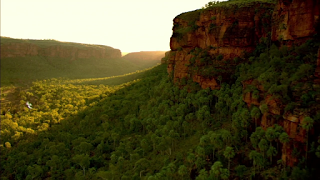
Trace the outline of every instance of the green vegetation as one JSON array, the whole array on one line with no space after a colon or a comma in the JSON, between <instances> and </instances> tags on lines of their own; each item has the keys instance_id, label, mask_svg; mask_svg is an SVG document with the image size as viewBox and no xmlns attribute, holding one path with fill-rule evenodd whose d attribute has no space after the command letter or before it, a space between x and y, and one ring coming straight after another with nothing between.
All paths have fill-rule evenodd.
<instances>
[{"instance_id":1,"label":"green vegetation","mask_svg":"<svg viewBox=\"0 0 320 180\"><path fill-rule=\"evenodd\" d=\"M320 94L319 88L308 86L315 79L309 71L314 71L315 53L315 42L310 41L303 45L285 50L272 47L250 57L250 61L236 66L235 79L227 83L221 81L221 90L201 89L197 83L192 83L185 79L184 88L178 88L166 72L166 64L141 73L140 79L117 86L99 85L88 85L92 82L109 79L101 78L78 80L53 79L34 82L30 88L19 92L19 104L10 110L2 109L1 126L1 173L4 178L29 179L43 179L47 178L60 179L232 179L236 178L269 179L281 178L302 179L316 177L318 159L317 155L320 145L317 139L318 134L309 130L319 122L318 105L312 103ZM306 144L309 150L294 149L294 155L301 160L299 166L291 168L281 162L281 147L291 141L283 128L276 123L265 130L260 127L258 122L264 112L268 112L268 107L247 106L242 100L244 92L248 92L240 83L253 77L264 87L264 91L255 93L257 97L270 94L287 102L296 102L295 110L309 113L302 126L309 133ZM309 93L311 100L304 103L296 101L296 97ZM196 48L193 53L205 59L208 53ZM277 86L286 85L287 93L274 87L274 82ZM33 104L33 109L28 109L25 104L26 100ZM249 86L249 91L259 91L255 88ZM276 115L269 114L271 119L276 119ZM222 61L222 57L216 57L217 61ZM207 60L198 63L211 63ZM281 78L274 78L275 73ZM292 73L290 77L284 74ZM258 46L267 46L265 43Z\"/></svg>"},{"instance_id":2,"label":"green vegetation","mask_svg":"<svg viewBox=\"0 0 320 180\"><path fill-rule=\"evenodd\" d=\"M209 9L217 7L230 7L234 6L241 7L249 7L253 4L251 3L272 3L274 4L278 1L276 0L231 0L227 1L211 1L204 5L206 6L202 7L202 10L207 9Z\"/></svg>"},{"instance_id":3,"label":"green vegetation","mask_svg":"<svg viewBox=\"0 0 320 180\"><path fill-rule=\"evenodd\" d=\"M79 59L72 61L67 58L59 58L49 57L47 58L39 56L32 56L28 57L5 58L1 59L1 86L6 86L12 84L14 85L29 84L33 81L38 80L61 77L65 77L74 79L87 78L99 78L112 76L116 76L124 74L133 72L137 70L141 70L155 65L160 62L160 57L158 61L141 61L137 63L133 61L120 58L118 59Z\"/></svg>"},{"instance_id":4,"label":"green vegetation","mask_svg":"<svg viewBox=\"0 0 320 180\"><path fill-rule=\"evenodd\" d=\"M6 37L1 36L1 45L4 45L10 43L28 43L39 46L44 47L54 46L58 45L61 46L65 46L81 48L85 48L89 47L94 48L115 49L114 48L107 46L101 45L87 44L68 42L63 42L52 39L37 40L29 39L17 39Z\"/></svg>"},{"instance_id":5,"label":"green vegetation","mask_svg":"<svg viewBox=\"0 0 320 180\"><path fill-rule=\"evenodd\" d=\"M208 52L212 47L205 49L196 48L191 51L192 57L189 64L189 76L175 83L172 76L167 74L165 63L144 71L122 75L106 77L103 72L95 74L88 72L92 77L74 77L68 79L62 78L47 79L50 75L43 73L42 80L32 82L23 87L9 86L1 88L1 122L0 169L1 179L88 179L92 180L107 179L140 179L144 180L181 179L213 180L220 179L318 179L320 151L320 132L313 130L320 124L320 85L313 82L318 78L314 76L319 40L310 40L300 46L284 47L280 48L272 44L269 36L260 40L255 51L241 58L226 59L220 54L213 56ZM191 76L196 73L208 78L216 78L221 86L219 90L201 89L198 83L193 82ZM244 101L244 94L249 93L260 103L248 105ZM294 161L299 162L293 167L288 166L283 158L285 154ZM288 114L298 118L298 122L284 120ZM57 63L58 69L69 68L66 64ZM299 133L299 141L292 139L292 133ZM28 63L21 64L15 66L28 67ZM238 3L243 1L234 0L227 3ZM32 103L32 109L27 107L27 102ZM90 66L95 69L99 72L98 66ZM78 68L88 64L80 64ZM284 122L291 123L292 127Z\"/></svg>"}]
</instances>

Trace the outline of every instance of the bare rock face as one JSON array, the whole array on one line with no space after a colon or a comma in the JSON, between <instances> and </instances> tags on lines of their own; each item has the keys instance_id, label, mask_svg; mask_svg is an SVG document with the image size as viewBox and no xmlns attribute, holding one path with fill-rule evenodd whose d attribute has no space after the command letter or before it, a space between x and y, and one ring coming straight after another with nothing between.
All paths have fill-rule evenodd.
<instances>
[{"instance_id":1,"label":"bare rock face","mask_svg":"<svg viewBox=\"0 0 320 180\"><path fill-rule=\"evenodd\" d=\"M293 43L297 44L302 43L307 39L313 36L316 32L316 27L315 29L316 24L319 20L320 10L320 1L316 0L279 0L279 1L275 8L273 15L273 20L274 24L272 27L272 40L275 41L281 40L288 41L289 44Z\"/></svg>"},{"instance_id":2,"label":"bare rock face","mask_svg":"<svg viewBox=\"0 0 320 180\"><path fill-rule=\"evenodd\" d=\"M38 50L39 50L38 46L34 45L35 44L25 43L10 43L6 44L1 44L1 58L12 57L21 57L30 56L34 56L38 55Z\"/></svg>"},{"instance_id":3,"label":"bare rock face","mask_svg":"<svg viewBox=\"0 0 320 180\"><path fill-rule=\"evenodd\" d=\"M252 52L259 41L260 37L265 37L270 30L271 19L273 4L263 3L252 3L249 8L245 6L243 7L234 6L226 7L217 7L207 10L199 10L179 15L174 20L173 34L170 40L171 53L172 55L169 60L168 71L169 73L173 72L175 81L188 76L188 65L191 58L195 56L190 53L194 48L206 49L211 56L223 55L223 60L232 60L236 57L240 57L244 55L244 52ZM191 78L196 82L197 82L204 88L216 89L220 87L217 82L216 77L207 78L199 76L199 74L194 74Z\"/></svg>"},{"instance_id":4,"label":"bare rock face","mask_svg":"<svg viewBox=\"0 0 320 180\"><path fill-rule=\"evenodd\" d=\"M107 46L97 45L92 45L88 46L84 45L80 46L64 45L64 43L59 43L62 45L50 45L42 46L35 44L31 42L13 42L1 44L1 58L14 57L36 56L53 57L66 58L70 58L70 60L73 60L81 58L97 58L101 59L108 58L121 58L121 51ZM76 44L78 43L73 43Z\"/></svg>"}]
</instances>

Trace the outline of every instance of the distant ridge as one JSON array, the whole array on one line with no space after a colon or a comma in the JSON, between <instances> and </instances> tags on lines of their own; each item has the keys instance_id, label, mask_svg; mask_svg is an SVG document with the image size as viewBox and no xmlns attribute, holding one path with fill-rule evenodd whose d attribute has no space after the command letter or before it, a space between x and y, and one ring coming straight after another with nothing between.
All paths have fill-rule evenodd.
<instances>
[{"instance_id":1,"label":"distant ridge","mask_svg":"<svg viewBox=\"0 0 320 180\"><path fill-rule=\"evenodd\" d=\"M6 37L1 37L1 58L10 57L38 56L51 57L69 58L73 60L81 58L121 58L121 52L119 49L115 49L109 46L101 45L84 44L80 43L66 42L62 42L55 40L39 40L21 39L17 39Z\"/></svg>"}]
</instances>

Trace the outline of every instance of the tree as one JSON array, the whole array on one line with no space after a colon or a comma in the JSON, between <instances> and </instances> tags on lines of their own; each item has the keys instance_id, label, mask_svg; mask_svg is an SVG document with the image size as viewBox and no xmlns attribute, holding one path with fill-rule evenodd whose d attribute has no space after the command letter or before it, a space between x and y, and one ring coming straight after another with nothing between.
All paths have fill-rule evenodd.
<instances>
[{"instance_id":1,"label":"tree","mask_svg":"<svg viewBox=\"0 0 320 180\"><path fill-rule=\"evenodd\" d=\"M265 157L265 154L268 149L269 145L268 147L268 144L267 140L263 138L264 139L261 139L258 145L260 150L263 154L263 157Z\"/></svg>"},{"instance_id":2,"label":"tree","mask_svg":"<svg viewBox=\"0 0 320 180\"><path fill-rule=\"evenodd\" d=\"M223 142L221 138L220 134L211 131L211 132L208 133L210 137L210 140L213 146L212 147L212 151L213 159L214 161L215 151L217 149L222 149L223 147Z\"/></svg>"},{"instance_id":3,"label":"tree","mask_svg":"<svg viewBox=\"0 0 320 180\"><path fill-rule=\"evenodd\" d=\"M248 168L244 165L239 165L235 167L235 169L237 176L239 176L240 178L241 180L244 174L247 169Z\"/></svg>"},{"instance_id":4,"label":"tree","mask_svg":"<svg viewBox=\"0 0 320 180\"><path fill-rule=\"evenodd\" d=\"M270 146L272 146L272 141L276 139L277 137L276 130L275 132L274 128L270 127L268 127L266 132L265 135L265 136L270 143Z\"/></svg>"},{"instance_id":5,"label":"tree","mask_svg":"<svg viewBox=\"0 0 320 180\"><path fill-rule=\"evenodd\" d=\"M309 140L308 139L309 135L309 131L312 129L314 121L311 117L305 117L303 120L302 124L302 128L306 130L307 131L307 135L306 140L307 138L306 143L306 160L307 162L308 148L308 144Z\"/></svg>"},{"instance_id":6,"label":"tree","mask_svg":"<svg viewBox=\"0 0 320 180\"><path fill-rule=\"evenodd\" d=\"M5 147L8 149L12 148L11 147L11 143L9 142L5 142Z\"/></svg>"},{"instance_id":7,"label":"tree","mask_svg":"<svg viewBox=\"0 0 320 180\"><path fill-rule=\"evenodd\" d=\"M140 175L140 179L142 176L142 172L147 170L150 164L148 160L144 158L139 159L135 164L134 169L134 170L138 171Z\"/></svg>"},{"instance_id":8,"label":"tree","mask_svg":"<svg viewBox=\"0 0 320 180\"><path fill-rule=\"evenodd\" d=\"M60 162L60 160L58 156L57 155L53 155L51 158L52 159L48 161L47 160L46 165L50 167L50 170L52 174L56 169L58 166Z\"/></svg>"},{"instance_id":9,"label":"tree","mask_svg":"<svg viewBox=\"0 0 320 180\"><path fill-rule=\"evenodd\" d=\"M266 104L262 104L260 107L260 109L263 114L267 113L269 109L268 110L268 105Z\"/></svg>"},{"instance_id":10,"label":"tree","mask_svg":"<svg viewBox=\"0 0 320 180\"><path fill-rule=\"evenodd\" d=\"M79 165L83 170L83 176L85 176L85 169L89 167L90 163L90 159L88 155L80 154L82 155L75 155L72 159L75 163Z\"/></svg>"},{"instance_id":11,"label":"tree","mask_svg":"<svg viewBox=\"0 0 320 180\"><path fill-rule=\"evenodd\" d=\"M210 174L211 174L218 178L220 176L222 167L223 167L222 163L220 161L216 161L211 167L211 169Z\"/></svg>"},{"instance_id":12,"label":"tree","mask_svg":"<svg viewBox=\"0 0 320 180\"><path fill-rule=\"evenodd\" d=\"M270 145L267 151L267 156L270 157L270 162L272 165L272 157L276 155L277 155L278 152L277 151L275 147L271 146Z\"/></svg>"},{"instance_id":13,"label":"tree","mask_svg":"<svg viewBox=\"0 0 320 180\"><path fill-rule=\"evenodd\" d=\"M225 129L221 129L220 132L222 140L226 143L224 144L230 145L231 143L232 136L230 132L231 131L229 131Z\"/></svg>"},{"instance_id":14,"label":"tree","mask_svg":"<svg viewBox=\"0 0 320 180\"><path fill-rule=\"evenodd\" d=\"M187 159L189 167L189 172L191 172L194 164L196 160L196 156L192 153L189 153L187 157Z\"/></svg>"},{"instance_id":15,"label":"tree","mask_svg":"<svg viewBox=\"0 0 320 180\"><path fill-rule=\"evenodd\" d=\"M150 151L150 146L147 140L146 139L142 139L140 143L140 145L143 150L143 156L144 156L146 152Z\"/></svg>"},{"instance_id":16,"label":"tree","mask_svg":"<svg viewBox=\"0 0 320 180\"><path fill-rule=\"evenodd\" d=\"M224 152L224 156L228 159L228 169L230 172L230 167L231 157L232 159L235 155L235 153L232 147L227 146Z\"/></svg>"},{"instance_id":17,"label":"tree","mask_svg":"<svg viewBox=\"0 0 320 180\"><path fill-rule=\"evenodd\" d=\"M80 153L78 154L84 154L89 155L90 151L94 148L93 147L91 143L84 142L82 142L79 144L80 145L74 148Z\"/></svg>"},{"instance_id":18,"label":"tree","mask_svg":"<svg viewBox=\"0 0 320 180\"><path fill-rule=\"evenodd\" d=\"M185 176L188 172L187 167L184 165L180 165L178 169L178 173L182 178L183 180L185 177Z\"/></svg>"},{"instance_id":19,"label":"tree","mask_svg":"<svg viewBox=\"0 0 320 180\"><path fill-rule=\"evenodd\" d=\"M280 142L284 144L283 146L286 147L286 142L287 144L290 140L290 139L289 135L285 132L284 132L280 134L279 138ZM286 148L284 148L285 150L285 154L286 152Z\"/></svg>"},{"instance_id":20,"label":"tree","mask_svg":"<svg viewBox=\"0 0 320 180\"><path fill-rule=\"evenodd\" d=\"M216 177L217 178L228 179L230 175L230 173L228 169L223 168L223 166L221 162L220 161L216 161L211 167L211 169L210 174Z\"/></svg>"},{"instance_id":21,"label":"tree","mask_svg":"<svg viewBox=\"0 0 320 180\"><path fill-rule=\"evenodd\" d=\"M254 106L253 107L250 113L251 117L254 118L255 122L255 128L257 128L257 120L261 115L260 109L258 107Z\"/></svg>"},{"instance_id":22,"label":"tree","mask_svg":"<svg viewBox=\"0 0 320 180\"><path fill-rule=\"evenodd\" d=\"M43 174L43 169L41 168L42 167L36 164L35 164L31 166L30 167L29 165L27 169L29 173L30 174L32 179L34 179L40 176L41 176L42 172Z\"/></svg>"},{"instance_id":23,"label":"tree","mask_svg":"<svg viewBox=\"0 0 320 180\"><path fill-rule=\"evenodd\" d=\"M256 172L256 166L258 166L258 169L260 167L262 162L263 162L263 157L262 159L261 154L254 150L252 150L249 155L249 159L252 160L253 160L254 171L253 172L255 176Z\"/></svg>"},{"instance_id":24,"label":"tree","mask_svg":"<svg viewBox=\"0 0 320 180\"><path fill-rule=\"evenodd\" d=\"M208 176L208 172L204 169L201 169L198 176L197 175L196 180L207 180Z\"/></svg>"}]
</instances>

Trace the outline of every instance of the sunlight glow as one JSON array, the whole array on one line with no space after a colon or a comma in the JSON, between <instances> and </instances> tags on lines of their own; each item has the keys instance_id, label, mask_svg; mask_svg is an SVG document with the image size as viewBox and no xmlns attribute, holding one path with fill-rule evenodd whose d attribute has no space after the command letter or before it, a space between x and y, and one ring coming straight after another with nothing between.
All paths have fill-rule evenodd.
<instances>
[{"instance_id":1,"label":"sunlight glow","mask_svg":"<svg viewBox=\"0 0 320 180\"><path fill-rule=\"evenodd\" d=\"M102 0L86 1L88 0L27 0L1 0L1 36L5 36L14 38L33 39L53 39L61 41L107 45L119 49L124 52L167 50L170 49L169 45L170 37L172 33L173 18L183 12L199 9L206 4L209 0L186 1L184 0L138 0L134 1L124 0L120 1Z\"/></svg>"}]
</instances>

